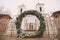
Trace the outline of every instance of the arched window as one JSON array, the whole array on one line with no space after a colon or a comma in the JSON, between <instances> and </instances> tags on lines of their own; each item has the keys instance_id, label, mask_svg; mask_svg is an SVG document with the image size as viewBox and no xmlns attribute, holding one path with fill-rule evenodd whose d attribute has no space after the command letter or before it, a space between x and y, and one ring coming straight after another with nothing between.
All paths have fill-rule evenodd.
<instances>
[{"instance_id":1,"label":"arched window","mask_svg":"<svg viewBox=\"0 0 60 40\"><path fill-rule=\"evenodd\" d=\"M40 11L42 12L42 7L40 7Z\"/></svg>"},{"instance_id":2,"label":"arched window","mask_svg":"<svg viewBox=\"0 0 60 40\"><path fill-rule=\"evenodd\" d=\"M21 14L22 12L22 7L20 10Z\"/></svg>"},{"instance_id":3,"label":"arched window","mask_svg":"<svg viewBox=\"0 0 60 40\"><path fill-rule=\"evenodd\" d=\"M25 5L18 6L19 8L18 7L19 13L22 13L25 9Z\"/></svg>"}]
</instances>

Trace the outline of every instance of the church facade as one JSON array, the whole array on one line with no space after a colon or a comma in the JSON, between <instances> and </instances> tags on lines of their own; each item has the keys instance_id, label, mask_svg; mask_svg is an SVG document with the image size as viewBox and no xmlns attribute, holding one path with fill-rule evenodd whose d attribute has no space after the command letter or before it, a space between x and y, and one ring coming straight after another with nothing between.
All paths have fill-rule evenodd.
<instances>
[{"instance_id":1,"label":"church facade","mask_svg":"<svg viewBox=\"0 0 60 40\"><path fill-rule=\"evenodd\" d=\"M22 40L24 40L25 36L28 36L26 38L30 38L25 40L30 40L31 39L31 40L35 40L36 39L36 40L40 40L40 39L44 40L45 38L46 40L60 40L60 10L59 7L58 8L56 8L58 5L56 6L54 5L56 7L51 7L53 4L50 6L50 8L52 8L52 10L51 9L49 9L49 7L47 7L47 5L49 6L49 5L48 5L49 3L48 2L50 1L46 1L46 2L42 1L41 2L39 0L37 1L32 2L32 1L27 1L25 2L23 1L23 2L22 1L17 1L16 5L13 6L13 7L11 7L11 11L12 13L17 13L17 14L14 14L14 17L12 15L10 16L10 15L8 15L9 13L8 14L4 14L4 13L8 13L6 11L4 12L4 10L0 9L0 34L1 36L15 37L20 39L20 38L23 38ZM41 30L38 29L41 28L40 26L41 26L41 21L39 20L42 18L39 19L39 18L37 18L37 16L34 15L31 15L29 14L29 15L24 14L24 15L20 15L20 14L23 14L25 12L27 13L26 11L28 11L28 10L34 10L37 11L38 13L41 13L41 15L39 15L39 17L42 15L44 17L44 21L43 22L44 22L46 27L45 27L45 30L43 31L43 37L38 37L39 38L31 37L36 35L39 34L40 31L42 31L43 29ZM10 8L10 7L5 4L7 8ZM19 20L17 20L19 16L20 18ZM19 27L17 27L16 25L19 25ZM31 2L30 4L28 2ZM55 11L54 8L56 8ZM16 22L19 22L16 24ZM42 4L41 2L43 2ZM26 4L27 2L28 4ZM46 4L47 2L48 4ZM37 32L37 34L35 34ZM21 5L20 2L21 2ZM35 5L33 6L33 5ZM19 7L17 8L17 7ZM1 12L1 11L3 11ZM17 11L19 11L17 12ZM15 17L15 19L14 18ZM24 17L22 18L22 17ZM23 20L21 21L21 20ZM18 23L20 23L18 24ZM20 29L22 29L20 30ZM18 31L20 31L18 32ZM16 1L16 0L15 0ZM7 3L7 2L6 2ZM24 3L23 2L24 2ZM23 3L23 4L22 3ZM13 4L12 4L13 5ZM19 4L19 5L18 4ZM46 4L46 5L45 4ZM11 5L10 5L11 6ZM17 5L18 5L18 6ZM14 7L15 6L15 7ZM48 10L47 9L48 9ZM38 15L38 14L37 14ZM20 16L19 15L20 15ZM12 17L11 17L12 16ZM20 16L21 16L21 17ZM42 25L43 26L43 25ZM39 31L38 30L39 30ZM33 35L32 34L33 34ZM32 35L32 36L31 36Z\"/></svg>"},{"instance_id":2,"label":"church facade","mask_svg":"<svg viewBox=\"0 0 60 40\"><path fill-rule=\"evenodd\" d=\"M60 11L56 11L58 12L54 12L50 17L49 14L43 14L46 26L46 30L45 30L42 38L46 38L44 37L49 38L52 40L56 40L54 39L58 40L60 38L59 34L60 36L60 32L59 28L60 30L59 25L60 27L59 23L60 15ZM16 27L15 22L10 21L13 19L8 15L4 14L0 14L0 24L1 22L0 27L0 34L6 36L7 36L11 37L9 36L13 37L17 37L17 31ZM39 20L35 17L37 16L30 15L26 15L28 16L24 17L22 22L21 27L24 31L25 33L32 34L38 30L39 28L39 24L40 26ZM42 10L41 8L40 11ZM6 27L5 28L5 26L6 26ZM47 38L47 40L48 40L48 39Z\"/></svg>"}]
</instances>

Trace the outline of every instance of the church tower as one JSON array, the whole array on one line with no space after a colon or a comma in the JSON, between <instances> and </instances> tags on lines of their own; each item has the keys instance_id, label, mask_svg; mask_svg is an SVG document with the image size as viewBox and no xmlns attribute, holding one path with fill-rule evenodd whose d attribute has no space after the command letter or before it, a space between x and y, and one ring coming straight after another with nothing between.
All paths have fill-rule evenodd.
<instances>
[{"instance_id":1,"label":"church tower","mask_svg":"<svg viewBox=\"0 0 60 40\"><path fill-rule=\"evenodd\" d=\"M44 3L37 3L36 6L36 10L43 14L44 12Z\"/></svg>"}]
</instances>

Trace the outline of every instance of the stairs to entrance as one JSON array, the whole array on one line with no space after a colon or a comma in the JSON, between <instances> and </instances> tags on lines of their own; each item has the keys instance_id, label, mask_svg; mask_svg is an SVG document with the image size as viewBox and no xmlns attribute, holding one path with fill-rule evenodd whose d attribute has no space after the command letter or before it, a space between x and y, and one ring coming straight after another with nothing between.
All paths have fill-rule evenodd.
<instances>
[{"instance_id":1,"label":"stairs to entrance","mask_svg":"<svg viewBox=\"0 0 60 40\"><path fill-rule=\"evenodd\" d=\"M48 40L50 39L42 38L21 38L19 39L17 40Z\"/></svg>"},{"instance_id":2,"label":"stairs to entrance","mask_svg":"<svg viewBox=\"0 0 60 40\"><path fill-rule=\"evenodd\" d=\"M0 40L50 40L47 38L22 38L10 37L0 37Z\"/></svg>"}]
</instances>

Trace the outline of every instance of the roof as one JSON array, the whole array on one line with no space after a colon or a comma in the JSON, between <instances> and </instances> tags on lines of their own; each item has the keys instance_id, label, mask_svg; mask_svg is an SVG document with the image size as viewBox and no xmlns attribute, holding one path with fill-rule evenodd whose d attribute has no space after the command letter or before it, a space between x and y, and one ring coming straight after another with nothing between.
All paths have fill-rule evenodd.
<instances>
[{"instance_id":1,"label":"roof","mask_svg":"<svg viewBox=\"0 0 60 40\"><path fill-rule=\"evenodd\" d=\"M12 19L9 15L5 14L0 14L0 18L5 17L9 17L7 18Z\"/></svg>"},{"instance_id":2,"label":"roof","mask_svg":"<svg viewBox=\"0 0 60 40\"><path fill-rule=\"evenodd\" d=\"M53 13L52 16L53 17L57 17L55 18L59 17L60 13L60 11L57 11Z\"/></svg>"}]
</instances>

